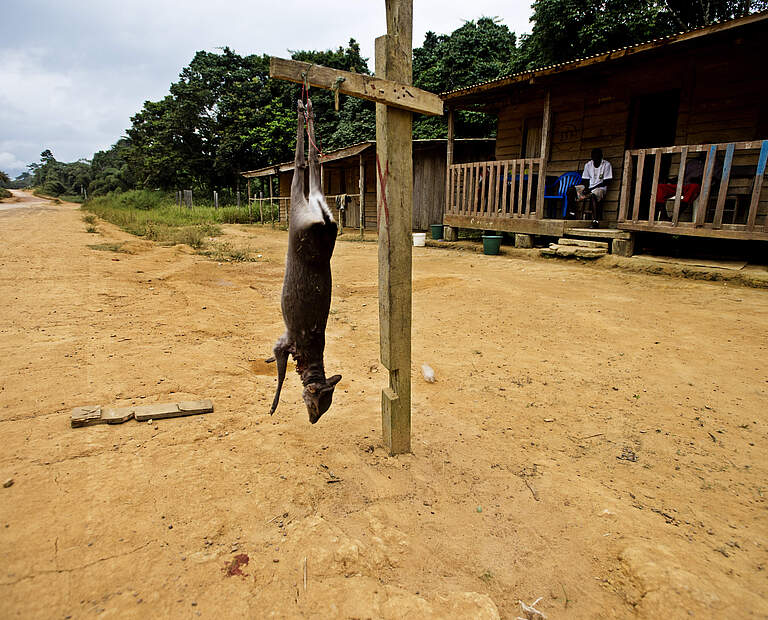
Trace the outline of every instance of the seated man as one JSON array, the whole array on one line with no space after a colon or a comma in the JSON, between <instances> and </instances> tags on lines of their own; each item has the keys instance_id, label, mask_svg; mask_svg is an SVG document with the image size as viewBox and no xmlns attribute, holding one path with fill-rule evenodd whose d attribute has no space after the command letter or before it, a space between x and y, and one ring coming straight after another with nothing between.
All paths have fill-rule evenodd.
<instances>
[{"instance_id":1,"label":"seated man","mask_svg":"<svg viewBox=\"0 0 768 620\"><path fill-rule=\"evenodd\" d=\"M607 190L607 182L612 179L612 166L608 161L603 159L601 148L594 148L591 153L591 160L586 163L582 176L582 184L570 188L567 193L569 208L568 217L577 217L582 220L587 210L591 213L593 229L598 227L602 212L602 203Z\"/></svg>"}]
</instances>

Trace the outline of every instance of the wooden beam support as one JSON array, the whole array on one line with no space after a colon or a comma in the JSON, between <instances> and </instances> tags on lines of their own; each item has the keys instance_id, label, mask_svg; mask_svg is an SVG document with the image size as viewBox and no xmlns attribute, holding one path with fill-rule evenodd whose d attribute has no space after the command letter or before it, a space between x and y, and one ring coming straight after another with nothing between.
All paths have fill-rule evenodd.
<instances>
[{"instance_id":1,"label":"wooden beam support","mask_svg":"<svg viewBox=\"0 0 768 620\"><path fill-rule=\"evenodd\" d=\"M705 221L712 183L713 173L715 165L717 153L717 145L713 144L710 148L706 160L705 167L700 194L694 220L694 225L698 227L703 225Z\"/></svg>"},{"instance_id":2,"label":"wooden beam support","mask_svg":"<svg viewBox=\"0 0 768 620\"><path fill-rule=\"evenodd\" d=\"M305 76L310 86L328 89L338 89L339 93L373 101L382 104L416 113L439 116L443 114L443 102L438 95L413 87L410 79L384 78L377 73L376 77L339 70L303 62L270 57L270 77L303 84Z\"/></svg>"},{"instance_id":3,"label":"wooden beam support","mask_svg":"<svg viewBox=\"0 0 768 620\"><path fill-rule=\"evenodd\" d=\"M397 97L379 98L376 106L379 279L380 360L389 372L389 386L382 391L382 427L384 444L390 455L410 452L411 392L412 244L411 240L413 183L412 140L412 114L400 104L402 93L414 93L409 85L412 78L412 22L413 0L386 0L387 34L375 40L377 84L399 83ZM371 91L366 82L363 92Z\"/></svg>"},{"instance_id":4,"label":"wooden beam support","mask_svg":"<svg viewBox=\"0 0 768 620\"><path fill-rule=\"evenodd\" d=\"M273 211L274 213L273 204L273 187L272 178L268 177L269 190L269 194L270 208L271 219L274 220ZM262 226L264 222L262 220Z\"/></svg>"},{"instance_id":5,"label":"wooden beam support","mask_svg":"<svg viewBox=\"0 0 768 620\"><path fill-rule=\"evenodd\" d=\"M626 220L629 201L630 183L633 169L631 152L628 150L625 151L625 155L622 173L622 182L619 208L618 221L622 222Z\"/></svg>"},{"instance_id":6,"label":"wooden beam support","mask_svg":"<svg viewBox=\"0 0 768 620\"><path fill-rule=\"evenodd\" d=\"M681 155L680 160L673 211L672 221L673 225L677 225L679 221L680 208L682 195L685 170L688 152L688 147L684 146L681 151Z\"/></svg>"},{"instance_id":7,"label":"wooden beam support","mask_svg":"<svg viewBox=\"0 0 768 620\"><path fill-rule=\"evenodd\" d=\"M450 107L447 111L447 138L446 161L446 180L445 203L443 214L450 212L452 207L453 177L451 167L453 165L454 153L454 111Z\"/></svg>"},{"instance_id":8,"label":"wooden beam support","mask_svg":"<svg viewBox=\"0 0 768 620\"><path fill-rule=\"evenodd\" d=\"M359 181L358 185L359 193L359 223L360 240L364 239L365 213L365 162L362 154L359 154Z\"/></svg>"},{"instance_id":9,"label":"wooden beam support","mask_svg":"<svg viewBox=\"0 0 768 620\"><path fill-rule=\"evenodd\" d=\"M544 200L546 181L547 165L550 155L551 111L551 94L549 89L547 89L543 111L541 140L539 177L538 182L536 204L536 215L539 220L545 217Z\"/></svg>"},{"instance_id":10,"label":"wooden beam support","mask_svg":"<svg viewBox=\"0 0 768 620\"><path fill-rule=\"evenodd\" d=\"M722 224L725 202L728 191L731 169L735 148L735 144L729 144L726 150L725 160L724 160L718 196L713 224L713 228L720 229Z\"/></svg>"},{"instance_id":11,"label":"wooden beam support","mask_svg":"<svg viewBox=\"0 0 768 620\"><path fill-rule=\"evenodd\" d=\"M768 140L762 142L759 156L756 171L747 219L747 226L749 230L753 230L755 226L761 191L763 180L768 159ZM768 233L768 216L765 217L766 225L762 228Z\"/></svg>"}]
</instances>

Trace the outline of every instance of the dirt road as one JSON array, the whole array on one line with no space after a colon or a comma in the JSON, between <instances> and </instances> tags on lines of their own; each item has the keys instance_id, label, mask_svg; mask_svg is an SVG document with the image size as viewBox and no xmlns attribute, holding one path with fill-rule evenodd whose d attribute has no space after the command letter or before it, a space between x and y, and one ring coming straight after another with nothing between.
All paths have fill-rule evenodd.
<instances>
[{"instance_id":1,"label":"dirt road","mask_svg":"<svg viewBox=\"0 0 768 620\"><path fill-rule=\"evenodd\" d=\"M4 200L0 200L0 212L13 210L21 208L28 209L37 209L46 208L53 206L49 200L37 197L28 192L20 190L10 190L12 197Z\"/></svg>"},{"instance_id":2,"label":"dirt road","mask_svg":"<svg viewBox=\"0 0 768 620\"><path fill-rule=\"evenodd\" d=\"M380 446L379 400L385 374L378 363L376 244L339 241L333 263L334 295L328 331L326 370L344 375L331 409L316 426L309 425L297 375L291 371L276 416L267 416L276 378L262 361L283 329L278 305L287 235L266 227L228 227L226 240L253 249L257 262L219 264L179 247L157 247L99 223L99 234L88 234L77 208L66 203L0 213L0 357L0 424L4 447L0 455L0 499L0 617L116 617L511 618L523 615L518 600L535 605L550 618L764 618L768 616L768 530L766 516L768 433L768 291L586 267L575 264L493 257L428 248L414 248L414 335L413 454L389 459ZM212 397L213 415L71 430L68 411L76 405L165 402ZM426 384L417 370L423 362L435 368L437 383Z\"/></svg>"}]
</instances>

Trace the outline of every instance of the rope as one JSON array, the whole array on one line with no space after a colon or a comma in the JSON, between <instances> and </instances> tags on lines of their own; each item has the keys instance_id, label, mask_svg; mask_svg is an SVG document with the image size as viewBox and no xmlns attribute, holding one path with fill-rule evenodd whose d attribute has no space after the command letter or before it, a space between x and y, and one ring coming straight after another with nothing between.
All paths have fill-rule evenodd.
<instances>
[{"instance_id":1,"label":"rope","mask_svg":"<svg viewBox=\"0 0 768 620\"><path fill-rule=\"evenodd\" d=\"M315 143L309 131L309 120L308 107L310 86L308 78L308 72L302 72L303 85L302 86L302 101L304 104L304 108L303 112L305 121L305 128L307 131L307 135L311 145L315 148L318 153L318 158L324 157L324 154L320 147Z\"/></svg>"}]
</instances>

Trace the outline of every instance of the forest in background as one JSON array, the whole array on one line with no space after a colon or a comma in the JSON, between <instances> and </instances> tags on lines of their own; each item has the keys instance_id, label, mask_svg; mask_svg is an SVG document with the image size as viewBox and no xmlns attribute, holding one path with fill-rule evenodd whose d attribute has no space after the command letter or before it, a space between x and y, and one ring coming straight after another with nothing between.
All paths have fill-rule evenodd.
<instances>
[{"instance_id":1,"label":"forest in background","mask_svg":"<svg viewBox=\"0 0 768 620\"><path fill-rule=\"evenodd\" d=\"M12 180L0 171L0 187L36 187L46 194L74 199L136 189L219 191L229 203L240 188L241 172L292 159L295 142L296 101L301 87L269 78L268 55L240 55L226 46L218 52L198 51L161 101L147 101L131 119L131 126L109 149L95 153L92 158L70 163L58 162L49 148L42 151L40 161L28 165L29 171ZM497 18L484 17L465 23L450 34L427 33L421 46L413 51L413 81L416 86L439 94L509 74L558 63L768 9L767 0L538 0L532 4L531 32L519 37ZM332 92L313 88L312 95L321 149L329 151L375 137L375 106L370 102L342 95L340 111L335 111ZM291 58L347 71L369 74L368 61L361 56L358 43L354 39L332 51L292 51ZM477 112L461 111L456 118L456 137L494 137L496 119ZM446 134L445 118L414 117L414 138L443 138Z\"/></svg>"}]
</instances>

